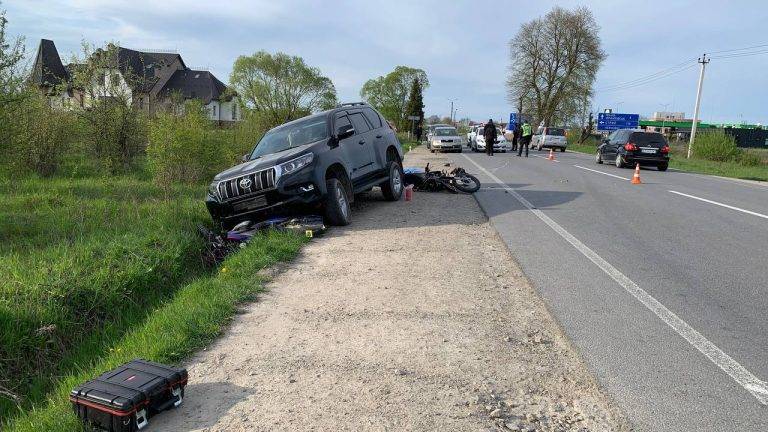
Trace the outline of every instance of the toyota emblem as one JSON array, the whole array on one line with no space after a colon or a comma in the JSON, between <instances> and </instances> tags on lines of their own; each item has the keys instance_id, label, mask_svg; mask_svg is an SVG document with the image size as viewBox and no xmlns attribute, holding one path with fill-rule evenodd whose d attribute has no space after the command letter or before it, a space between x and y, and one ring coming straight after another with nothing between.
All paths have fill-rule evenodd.
<instances>
[{"instance_id":1,"label":"toyota emblem","mask_svg":"<svg viewBox=\"0 0 768 432\"><path fill-rule=\"evenodd\" d=\"M242 189L250 189L252 182L248 177L241 179L239 182L239 184Z\"/></svg>"}]
</instances>

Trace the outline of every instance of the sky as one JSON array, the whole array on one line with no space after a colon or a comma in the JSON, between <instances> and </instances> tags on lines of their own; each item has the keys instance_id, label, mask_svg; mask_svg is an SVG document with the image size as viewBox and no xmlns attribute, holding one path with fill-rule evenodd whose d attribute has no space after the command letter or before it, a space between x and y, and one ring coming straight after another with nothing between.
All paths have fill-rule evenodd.
<instances>
[{"instance_id":1,"label":"sky","mask_svg":"<svg viewBox=\"0 0 768 432\"><path fill-rule=\"evenodd\" d=\"M425 113L448 116L452 99L457 110L457 118L505 119L513 108L506 96L505 84L509 66L509 42L523 23L545 14L555 6L569 7L589 6L601 28L600 35L607 57L597 77L593 109L650 115L655 111L681 111L692 118L699 72L695 59L705 53L768 44L768 1L734 1L618 0L585 2L567 1L398 1L223 0L203 2L184 0L1 0L0 8L7 10L9 34L25 36L29 57L33 57L41 38L53 39L64 61L79 50L82 41L98 44L115 42L132 49L177 50L189 67L209 69L222 81L227 82L235 58L262 50L300 56L334 82L340 102L360 100L359 90L366 80L386 74L399 64L425 69L431 84L425 92ZM761 55L713 59L706 68L700 118L714 122L768 123L768 52ZM611 92L609 88L654 74L690 59L693 67L641 86Z\"/></svg>"}]
</instances>

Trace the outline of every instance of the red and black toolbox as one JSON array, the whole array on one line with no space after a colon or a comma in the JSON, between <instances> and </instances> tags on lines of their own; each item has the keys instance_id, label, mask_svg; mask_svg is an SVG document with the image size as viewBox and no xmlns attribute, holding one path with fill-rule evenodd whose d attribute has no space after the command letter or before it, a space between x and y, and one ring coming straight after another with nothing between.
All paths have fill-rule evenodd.
<instances>
[{"instance_id":1,"label":"red and black toolbox","mask_svg":"<svg viewBox=\"0 0 768 432\"><path fill-rule=\"evenodd\" d=\"M136 359L79 386L70 392L70 398L75 412L80 419L96 428L112 432L133 432L143 429L148 423L151 416L160 412L180 405L183 400L185 386L188 380L187 370L172 367L140 359Z\"/></svg>"}]
</instances>

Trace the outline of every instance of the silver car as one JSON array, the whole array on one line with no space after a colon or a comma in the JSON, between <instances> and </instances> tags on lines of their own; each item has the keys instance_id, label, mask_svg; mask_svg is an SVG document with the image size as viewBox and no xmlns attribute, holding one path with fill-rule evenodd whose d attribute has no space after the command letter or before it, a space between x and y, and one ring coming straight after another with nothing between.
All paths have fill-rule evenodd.
<instances>
[{"instance_id":1,"label":"silver car","mask_svg":"<svg viewBox=\"0 0 768 432\"><path fill-rule=\"evenodd\" d=\"M439 152L450 151L462 152L462 148L464 140L459 134L456 128L448 126L446 127L435 127L427 143L427 148L433 153L437 151Z\"/></svg>"},{"instance_id":2,"label":"silver car","mask_svg":"<svg viewBox=\"0 0 768 432\"><path fill-rule=\"evenodd\" d=\"M567 133L565 128L551 127L540 127L533 136L531 142L531 148L535 148L540 151L545 148L559 149L563 152L565 152L567 145Z\"/></svg>"}]
</instances>

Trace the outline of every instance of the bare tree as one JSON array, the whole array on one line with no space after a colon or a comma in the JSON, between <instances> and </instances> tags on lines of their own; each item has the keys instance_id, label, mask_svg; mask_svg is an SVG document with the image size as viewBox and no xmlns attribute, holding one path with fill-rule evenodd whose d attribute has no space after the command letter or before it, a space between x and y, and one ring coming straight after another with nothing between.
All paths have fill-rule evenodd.
<instances>
[{"instance_id":1,"label":"bare tree","mask_svg":"<svg viewBox=\"0 0 768 432\"><path fill-rule=\"evenodd\" d=\"M522 99L523 111L533 117L534 124L544 121L545 126L561 122L570 124L583 113L585 102L591 100L596 73L606 56L601 47L599 28L590 10L584 6L571 11L556 6L544 16L524 24L510 43L510 72L507 80L508 100L516 106Z\"/></svg>"}]
</instances>

